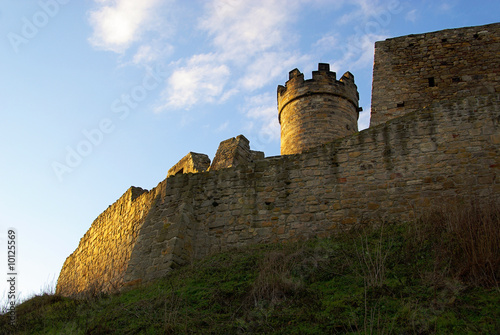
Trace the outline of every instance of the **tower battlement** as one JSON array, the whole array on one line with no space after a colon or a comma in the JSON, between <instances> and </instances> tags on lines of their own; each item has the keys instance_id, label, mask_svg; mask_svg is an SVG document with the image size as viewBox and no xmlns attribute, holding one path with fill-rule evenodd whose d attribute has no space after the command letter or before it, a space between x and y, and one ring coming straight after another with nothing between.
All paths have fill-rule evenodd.
<instances>
[{"instance_id":1,"label":"tower battlement","mask_svg":"<svg viewBox=\"0 0 500 335\"><path fill-rule=\"evenodd\" d=\"M278 105L279 117L281 120L281 114L284 107L291 102L304 96L308 96L316 94L332 95L342 97L352 103L355 108L359 108L358 102L359 98L357 87L354 82L354 76L349 72L344 73L340 80L336 80L336 72L330 71L330 64L318 63L318 70L312 72L312 79L304 80L304 74L297 69L294 69L289 72L289 80L283 85L278 85Z\"/></svg>"},{"instance_id":2,"label":"tower battlement","mask_svg":"<svg viewBox=\"0 0 500 335\"><path fill-rule=\"evenodd\" d=\"M336 73L331 71L329 64L319 63L317 71L313 71L312 79L304 80L304 75L297 68L289 72L289 79L284 86L278 85L277 93L279 120L281 127L281 154L295 154L333 140L357 132L357 121L360 109L358 104L359 96L354 80L354 76L348 71L338 81L336 78Z\"/></svg>"}]
</instances>

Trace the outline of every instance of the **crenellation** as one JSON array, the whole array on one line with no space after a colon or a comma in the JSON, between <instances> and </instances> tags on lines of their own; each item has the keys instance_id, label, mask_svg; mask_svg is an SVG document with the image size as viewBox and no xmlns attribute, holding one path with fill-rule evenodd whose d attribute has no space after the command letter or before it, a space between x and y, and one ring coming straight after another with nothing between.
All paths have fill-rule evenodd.
<instances>
[{"instance_id":1,"label":"crenellation","mask_svg":"<svg viewBox=\"0 0 500 335\"><path fill-rule=\"evenodd\" d=\"M356 225L383 220L410 220L440 204L449 201L461 202L472 198L500 202L500 112L498 23L481 27L471 27L395 38L376 43L373 86L372 123L369 129L357 132L358 94L353 75L348 71L338 80L327 64L321 63L308 81L298 69L291 70L285 86L278 86L278 112L281 128L282 156L264 158L264 153L252 151L248 139L241 135L221 142L212 164L206 155L190 153L169 170L167 178L150 191L132 187L93 222L76 249L66 260L57 283L57 294L76 295L89 290L109 291L152 281L165 276L178 267L213 253L259 243L278 243L327 236Z\"/></svg>"},{"instance_id":2,"label":"crenellation","mask_svg":"<svg viewBox=\"0 0 500 335\"><path fill-rule=\"evenodd\" d=\"M291 82L294 78L295 80L292 82L299 82L299 83L304 81L304 75L296 68L289 72L289 79Z\"/></svg>"},{"instance_id":3,"label":"crenellation","mask_svg":"<svg viewBox=\"0 0 500 335\"><path fill-rule=\"evenodd\" d=\"M336 73L331 71L330 70L330 65L326 63L319 63L318 66L318 70L312 72L312 79L308 80L309 81L326 81L324 80L331 82L331 84L335 83L336 79Z\"/></svg>"}]
</instances>

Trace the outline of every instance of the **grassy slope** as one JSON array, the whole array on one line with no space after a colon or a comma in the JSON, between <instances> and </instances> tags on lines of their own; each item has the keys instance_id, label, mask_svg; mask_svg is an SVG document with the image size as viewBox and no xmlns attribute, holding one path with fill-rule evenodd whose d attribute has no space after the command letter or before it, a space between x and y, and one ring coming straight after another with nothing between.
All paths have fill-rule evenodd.
<instances>
[{"instance_id":1,"label":"grassy slope","mask_svg":"<svg viewBox=\"0 0 500 335\"><path fill-rule=\"evenodd\" d=\"M499 216L497 212L493 217L493 231L484 231L492 238L490 250L482 267L481 261L462 245L460 235L455 233L441 216L435 216L426 223L411 223L385 224L379 227L359 229L327 239L284 245L258 246L216 255L177 270L171 276L155 283L119 294L77 300L50 295L37 296L17 307L17 329L8 328L6 315L0 317L0 332L23 334L226 334L250 333L287 334L363 333L429 334L472 333L500 334L500 291L495 279L499 274L498 232ZM470 235L470 231L460 226L463 232ZM467 266L469 258L477 260ZM484 242L485 236L476 236Z\"/></svg>"}]
</instances>

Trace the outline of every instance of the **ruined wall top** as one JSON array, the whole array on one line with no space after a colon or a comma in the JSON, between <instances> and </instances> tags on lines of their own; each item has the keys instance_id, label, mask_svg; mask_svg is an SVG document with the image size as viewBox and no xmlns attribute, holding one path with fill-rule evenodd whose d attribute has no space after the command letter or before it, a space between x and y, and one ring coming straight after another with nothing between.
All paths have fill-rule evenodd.
<instances>
[{"instance_id":1,"label":"ruined wall top","mask_svg":"<svg viewBox=\"0 0 500 335\"><path fill-rule=\"evenodd\" d=\"M171 168L169 170L167 176L168 177L181 173L197 173L206 171L210 165L210 159L207 155L198 153L190 152Z\"/></svg>"},{"instance_id":2,"label":"ruined wall top","mask_svg":"<svg viewBox=\"0 0 500 335\"><path fill-rule=\"evenodd\" d=\"M264 159L264 153L250 150L249 140L243 135L238 136L221 142L210 168L211 171L235 166L245 164L257 159Z\"/></svg>"}]
</instances>

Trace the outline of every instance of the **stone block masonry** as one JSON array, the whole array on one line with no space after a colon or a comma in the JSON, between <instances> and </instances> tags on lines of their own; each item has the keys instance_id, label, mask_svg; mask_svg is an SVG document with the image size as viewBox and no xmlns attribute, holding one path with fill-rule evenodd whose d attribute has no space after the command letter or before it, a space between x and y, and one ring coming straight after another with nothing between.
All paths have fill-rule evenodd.
<instances>
[{"instance_id":1,"label":"stone block masonry","mask_svg":"<svg viewBox=\"0 0 500 335\"><path fill-rule=\"evenodd\" d=\"M122 287L124 271L127 269L133 249L134 249L141 226L150 210L151 204L155 194L136 187L131 187L112 205L107 208L92 224L90 228L81 239L78 247L66 260L60 273L57 285L57 292L64 294L77 294L83 291L92 291L96 292L107 291Z\"/></svg>"},{"instance_id":2,"label":"stone block masonry","mask_svg":"<svg viewBox=\"0 0 500 335\"><path fill-rule=\"evenodd\" d=\"M279 111L282 130L291 124L294 128L283 140L298 138L285 145L285 156L265 158L263 153L251 151L249 141L242 135L222 142L211 166L207 169L209 158L198 154L189 154L170 170L167 178L150 191L132 187L94 221L74 252L66 260L58 280L56 292L66 296L88 291L108 291L161 278L177 267L213 253L258 243L278 243L325 236L361 223L411 219L439 204L449 201L459 202L472 198L500 202L500 112L498 24L397 38L376 44L372 114L372 127L360 132L344 133L347 117L338 119L343 126L325 137L317 136L312 125L325 114L322 103L331 104L332 94L317 101L315 88L329 82L337 93L346 88L342 100L347 109L328 110L334 113L348 111L352 122L356 117L357 107L344 98L358 96L352 77L348 72L339 82L325 65L321 64L312 81L301 82L301 72L294 70L286 87L278 88L278 103L301 100L294 92L313 90L304 101L306 110L289 108L295 102L286 102ZM297 115L304 117L305 126L294 121ZM316 132L329 128L320 122Z\"/></svg>"},{"instance_id":3,"label":"stone block masonry","mask_svg":"<svg viewBox=\"0 0 500 335\"><path fill-rule=\"evenodd\" d=\"M433 204L464 197L498 198L500 191L498 174L500 166L500 124L499 93L449 102L442 102L355 134L315 148L301 154L262 159L235 167L195 174L181 174L167 178L154 189L141 195L132 201L127 192L120 200L97 219L63 267L57 288L58 293L69 295L75 294L100 278L112 278L118 284L146 282L164 276L177 267L215 252L257 243L277 243L315 237L323 237L356 224L380 220L405 220L413 218L417 211L427 210Z\"/></svg>"},{"instance_id":4,"label":"stone block masonry","mask_svg":"<svg viewBox=\"0 0 500 335\"><path fill-rule=\"evenodd\" d=\"M427 106L434 102L500 92L500 23L488 25L447 30L430 33L412 35L388 39L384 41L376 42L373 77L371 121L370 126L378 125L391 119Z\"/></svg>"}]
</instances>

